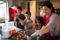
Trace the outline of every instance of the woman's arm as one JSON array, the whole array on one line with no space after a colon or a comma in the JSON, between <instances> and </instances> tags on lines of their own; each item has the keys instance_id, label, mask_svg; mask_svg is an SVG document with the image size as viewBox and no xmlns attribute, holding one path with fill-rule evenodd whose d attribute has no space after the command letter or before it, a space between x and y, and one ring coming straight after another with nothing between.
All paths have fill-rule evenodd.
<instances>
[{"instance_id":1,"label":"woman's arm","mask_svg":"<svg viewBox=\"0 0 60 40\"><path fill-rule=\"evenodd\" d=\"M30 36L33 36L40 35L40 36L48 32L49 32L48 26L45 27L44 25L40 30L38 30Z\"/></svg>"},{"instance_id":2,"label":"woman's arm","mask_svg":"<svg viewBox=\"0 0 60 40\"><path fill-rule=\"evenodd\" d=\"M58 21L57 16L53 15L54 16L51 16L49 23L45 26L44 26L39 30L37 31L33 34L30 36L38 35L36 34L41 35L42 35L50 31L50 30L53 31L55 29L53 29L57 24L57 19Z\"/></svg>"}]
</instances>

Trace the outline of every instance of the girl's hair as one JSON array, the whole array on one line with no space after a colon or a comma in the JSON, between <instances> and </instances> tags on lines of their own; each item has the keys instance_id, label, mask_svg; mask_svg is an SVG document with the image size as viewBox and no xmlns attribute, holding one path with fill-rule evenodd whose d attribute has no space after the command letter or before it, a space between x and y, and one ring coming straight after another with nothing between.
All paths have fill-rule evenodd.
<instances>
[{"instance_id":1,"label":"girl's hair","mask_svg":"<svg viewBox=\"0 0 60 40\"><path fill-rule=\"evenodd\" d=\"M44 24L44 20L43 17L39 16L36 16L36 21L38 21L41 25L40 24L41 28Z\"/></svg>"},{"instance_id":2,"label":"girl's hair","mask_svg":"<svg viewBox=\"0 0 60 40\"><path fill-rule=\"evenodd\" d=\"M40 6L47 6L50 10L51 8L51 12L55 13L54 7L53 7L52 3L48 1L43 1L45 2L41 2Z\"/></svg>"}]
</instances>

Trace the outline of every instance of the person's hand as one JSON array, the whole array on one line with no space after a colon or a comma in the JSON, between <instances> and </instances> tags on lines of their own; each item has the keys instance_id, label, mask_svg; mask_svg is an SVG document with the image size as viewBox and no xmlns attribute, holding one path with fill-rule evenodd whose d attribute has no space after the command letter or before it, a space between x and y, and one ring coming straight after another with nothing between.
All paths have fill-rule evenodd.
<instances>
[{"instance_id":1,"label":"person's hand","mask_svg":"<svg viewBox=\"0 0 60 40\"><path fill-rule=\"evenodd\" d=\"M45 26L41 26L43 27L41 29L47 28Z\"/></svg>"},{"instance_id":2,"label":"person's hand","mask_svg":"<svg viewBox=\"0 0 60 40\"><path fill-rule=\"evenodd\" d=\"M18 16L16 16L16 19L18 19Z\"/></svg>"},{"instance_id":3,"label":"person's hand","mask_svg":"<svg viewBox=\"0 0 60 40\"><path fill-rule=\"evenodd\" d=\"M33 23L29 23L28 26L30 28L34 27L33 26Z\"/></svg>"},{"instance_id":4,"label":"person's hand","mask_svg":"<svg viewBox=\"0 0 60 40\"><path fill-rule=\"evenodd\" d=\"M25 24L23 20L21 20L20 23L23 27Z\"/></svg>"},{"instance_id":5,"label":"person's hand","mask_svg":"<svg viewBox=\"0 0 60 40\"><path fill-rule=\"evenodd\" d=\"M37 36L37 33L36 32L31 35L32 36Z\"/></svg>"},{"instance_id":6,"label":"person's hand","mask_svg":"<svg viewBox=\"0 0 60 40\"><path fill-rule=\"evenodd\" d=\"M37 31L30 36L39 36L37 35L42 36L43 35L40 30L35 30Z\"/></svg>"},{"instance_id":7,"label":"person's hand","mask_svg":"<svg viewBox=\"0 0 60 40\"><path fill-rule=\"evenodd\" d=\"M39 30L36 31L36 32L31 35L31 36L35 36L39 35Z\"/></svg>"}]
</instances>

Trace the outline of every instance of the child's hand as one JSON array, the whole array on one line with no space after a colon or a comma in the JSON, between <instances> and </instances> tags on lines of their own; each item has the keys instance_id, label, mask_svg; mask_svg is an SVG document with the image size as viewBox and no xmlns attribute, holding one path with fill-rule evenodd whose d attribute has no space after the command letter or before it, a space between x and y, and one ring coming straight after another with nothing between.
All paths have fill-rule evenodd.
<instances>
[{"instance_id":1,"label":"child's hand","mask_svg":"<svg viewBox=\"0 0 60 40\"><path fill-rule=\"evenodd\" d=\"M30 27L33 27L33 25L34 24L30 23L29 22L28 27L32 28Z\"/></svg>"},{"instance_id":2,"label":"child's hand","mask_svg":"<svg viewBox=\"0 0 60 40\"><path fill-rule=\"evenodd\" d=\"M20 21L20 23L23 27L25 25L24 21Z\"/></svg>"}]
</instances>

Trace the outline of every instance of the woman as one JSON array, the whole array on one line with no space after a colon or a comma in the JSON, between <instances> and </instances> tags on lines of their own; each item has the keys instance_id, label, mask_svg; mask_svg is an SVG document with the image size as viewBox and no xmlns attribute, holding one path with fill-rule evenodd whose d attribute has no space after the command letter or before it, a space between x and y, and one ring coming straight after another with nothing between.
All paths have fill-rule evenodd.
<instances>
[{"instance_id":1,"label":"woman","mask_svg":"<svg viewBox=\"0 0 60 40\"><path fill-rule=\"evenodd\" d=\"M57 28L58 22L58 18L57 14L55 14L53 5L49 2L44 2L40 5L42 6L40 10L43 14L44 12L44 16L43 16L45 24L41 29L36 31L36 32L31 35L31 36L35 36L40 35L41 36L39 40L41 39L42 40L46 40L44 39L49 40L55 40L55 37L58 36L58 29L57 31L58 26Z\"/></svg>"}]
</instances>

